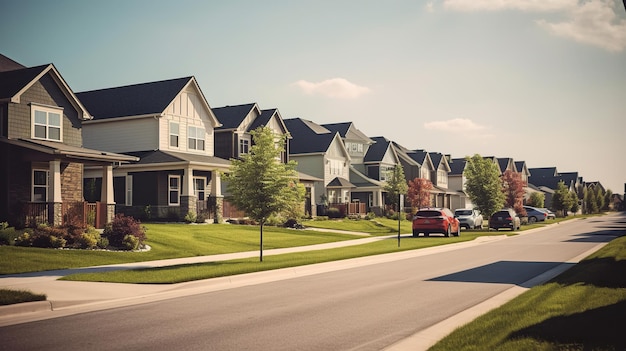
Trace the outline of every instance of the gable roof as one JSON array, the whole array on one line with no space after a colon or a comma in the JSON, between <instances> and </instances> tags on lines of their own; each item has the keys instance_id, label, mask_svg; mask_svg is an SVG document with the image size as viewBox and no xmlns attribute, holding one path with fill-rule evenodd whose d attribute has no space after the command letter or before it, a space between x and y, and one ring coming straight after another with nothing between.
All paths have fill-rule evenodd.
<instances>
[{"instance_id":1,"label":"gable roof","mask_svg":"<svg viewBox=\"0 0 626 351\"><path fill-rule=\"evenodd\" d=\"M464 172L466 166L467 160L464 158L453 158L449 164L450 166L450 170L449 175L462 175Z\"/></svg>"},{"instance_id":2,"label":"gable roof","mask_svg":"<svg viewBox=\"0 0 626 351\"><path fill-rule=\"evenodd\" d=\"M17 62L1 54L0 55L0 72L8 71L26 68L26 66L24 66Z\"/></svg>"},{"instance_id":3,"label":"gable roof","mask_svg":"<svg viewBox=\"0 0 626 351\"><path fill-rule=\"evenodd\" d=\"M291 139L289 153L294 154L326 153L335 137L339 138L338 133L334 133L327 129L318 125L311 121L299 118L292 118L283 120L293 139Z\"/></svg>"},{"instance_id":4,"label":"gable roof","mask_svg":"<svg viewBox=\"0 0 626 351\"><path fill-rule=\"evenodd\" d=\"M29 149L48 154L80 160L84 162L127 162L136 161L139 159L131 155L121 154L85 148L52 141L45 140L25 139L21 138L15 139L3 137L0 137L0 141L9 144L24 148Z\"/></svg>"},{"instance_id":5,"label":"gable roof","mask_svg":"<svg viewBox=\"0 0 626 351\"><path fill-rule=\"evenodd\" d=\"M351 140L361 140L366 143L370 144L374 142L373 140L356 128L352 122L344 122L340 123L324 124L321 126L331 131L336 132L344 139Z\"/></svg>"},{"instance_id":6,"label":"gable roof","mask_svg":"<svg viewBox=\"0 0 626 351\"><path fill-rule=\"evenodd\" d=\"M249 103L247 104L236 105L230 106L226 106L215 108L213 108L213 112L222 125L222 126L215 130L237 129L252 110L255 109L260 113L260 110L256 103Z\"/></svg>"},{"instance_id":7,"label":"gable roof","mask_svg":"<svg viewBox=\"0 0 626 351\"><path fill-rule=\"evenodd\" d=\"M325 186L328 188L355 188L356 186L349 181L344 178L340 177L337 177L332 180Z\"/></svg>"},{"instance_id":8,"label":"gable roof","mask_svg":"<svg viewBox=\"0 0 626 351\"><path fill-rule=\"evenodd\" d=\"M248 129L250 131L262 126L267 126L270 121L274 116L276 119L279 123L283 132L287 134L287 138L290 139L292 138L288 131L288 130L277 108L272 108L274 109L269 109L261 110L261 114L252 122Z\"/></svg>"},{"instance_id":9,"label":"gable roof","mask_svg":"<svg viewBox=\"0 0 626 351\"><path fill-rule=\"evenodd\" d=\"M447 156L442 154L443 153L435 152L429 152L429 155L431 160L433 164L434 171L438 170L439 166L439 165L443 163L444 167L445 170L449 172L450 170L450 164L449 164Z\"/></svg>"},{"instance_id":10,"label":"gable roof","mask_svg":"<svg viewBox=\"0 0 626 351\"><path fill-rule=\"evenodd\" d=\"M132 165L148 166L149 165L173 163L187 163L202 164L225 169L229 167L231 163L230 161L218 157L199 154L190 154L170 151L156 150L150 150L146 151L128 152L128 155L136 156L140 159Z\"/></svg>"},{"instance_id":11,"label":"gable roof","mask_svg":"<svg viewBox=\"0 0 626 351\"><path fill-rule=\"evenodd\" d=\"M371 138L374 142L368 149L364 157L363 162L368 163L378 162L382 161L384 157L387 153L390 148L392 142L384 137L378 136L380 137L375 137ZM395 150L391 149L396 157Z\"/></svg>"},{"instance_id":12,"label":"gable roof","mask_svg":"<svg viewBox=\"0 0 626 351\"><path fill-rule=\"evenodd\" d=\"M502 173L503 173L508 169L509 165L513 165L514 166L512 158L498 158L496 159Z\"/></svg>"},{"instance_id":13,"label":"gable roof","mask_svg":"<svg viewBox=\"0 0 626 351\"><path fill-rule=\"evenodd\" d=\"M220 124L209 105L197 82L193 76L180 78L122 86L82 92L76 94L93 116L94 120L104 120L123 117L132 117L161 115L184 88L191 84L196 88L200 95L201 101L208 112L209 116L213 121L215 127L219 126Z\"/></svg>"},{"instance_id":14,"label":"gable roof","mask_svg":"<svg viewBox=\"0 0 626 351\"><path fill-rule=\"evenodd\" d=\"M92 118L85 107L70 88L53 64L49 64L39 66L0 72L0 102L7 101L15 103L20 103L21 95L48 73L68 100L77 111L79 116L83 120L87 120Z\"/></svg>"},{"instance_id":15,"label":"gable roof","mask_svg":"<svg viewBox=\"0 0 626 351\"><path fill-rule=\"evenodd\" d=\"M558 174L556 167L545 167L541 168L529 168L530 176L534 178L537 177L556 177Z\"/></svg>"}]
</instances>

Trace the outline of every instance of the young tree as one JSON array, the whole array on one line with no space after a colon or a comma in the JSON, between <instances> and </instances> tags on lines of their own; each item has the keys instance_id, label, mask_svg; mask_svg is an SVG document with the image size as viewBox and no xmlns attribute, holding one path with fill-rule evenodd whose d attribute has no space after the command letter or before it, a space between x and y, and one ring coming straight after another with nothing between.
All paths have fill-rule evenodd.
<instances>
[{"instance_id":1,"label":"young tree","mask_svg":"<svg viewBox=\"0 0 626 351\"><path fill-rule=\"evenodd\" d=\"M597 213L599 209L598 207L597 198L593 189L587 188L585 190L584 205L585 203L585 212L586 214L590 214Z\"/></svg>"},{"instance_id":2,"label":"young tree","mask_svg":"<svg viewBox=\"0 0 626 351\"><path fill-rule=\"evenodd\" d=\"M502 191L502 183L500 179L499 171L495 163L489 159L485 159L476 153L473 157L466 157L467 165L465 172L466 179L466 191L477 209L487 218L492 214L503 207L504 203L504 194Z\"/></svg>"},{"instance_id":3,"label":"young tree","mask_svg":"<svg viewBox=\"0 0 626 351\"><path fill-rule=\"evenodd\" d=\"M597 187L596 194L596 199L598 206L598 212L604 210L605 204L604 197L604 193L601 187Z\"/></svg>"},{"instance_id":4,"label":"young tree","mask_svg":"<svg viewBox=\"0 0 626 351\"><path fill-rule=\"evenodd\" d=\"M612 200L613 194L611 190L609 189L607 189L604 195L604 206L603 210L608 211L613 209L612 206Z\"/></svg>"},{"instance_id":5,"label":"young tree","mask_svg":"<svg viewBox=\"0 0 626 351\"><path fill-rule=\"evenodd\" d=\"M514 172L510 170L506 170L502 177L502 190L504 194L505 198L505 206L513 208L515 212L522 216L526 215L526 212L523 206L523 201L525 193L524 188L524 183L519 173Z\"/></svg>"},{"instance_id":6,"label":"young tree","mask_svg":"<svg viewBox=\"0 0 626 351\"><path fill-rule=\"evenodd\" d=\"M408 193L407 197L412 207L419 209L419 208L426 207L430 206L431 202L431 190L433 189L433 185L431 181L427 179L423 178L416 178L409 181L408 184Z\"/></svg>"},{"instance_id":7,"label":"young tree","mask_svg":"<svg viewBox=\"0 0 626 351\"><path fill-rule=\"evenodd\" d=\"M576 192L570 192L570 194L572 201L571 211L575 214L580 210L580 208L578 196Z\"/></svg>"},{"instance_id":8,"label":"young tree","mask_svg":"<svg viewBox=\"0 0 626 351\"><path fill-rule=\"evenodd\" d=\"M532 207L543 208L545 205L545 196L543 193L537 192L532 192L529 197L527 204Z\"/></svg>"},{"instance_id":9,"label":"young tree","mask_svg":"<svg viewBox=\"0 0 626 351\"><path fill-rule=\"evenodd\" d=\"M387 193L387 201L392 203L394 207L398 203L398 199L400 194L407 195L408 187L407 183L405 179L403 168L400 164L396 164L391 172L385 185L384 189Z\"/></svg>"},{"instance_id":10,"label":"young tree","mask_svg":"<svg viewBox=\"0 0 626 351\"><path fill-rule=\"evenodd\" d=\"M563 181L558 181L557 188L553 194L552 203L554 210L558 211L562 211L563 216L567 216L567 212L572 208L573 202L572 196L570 196L570 192Z\"/></svg>"},{"instance_id":11,"label":"young tree","mask_svg":"<svg viewBox=\"0 0 626 351\"><path fill-rule=\"evenodd\" d=\"M302 184L298 183L298 175L295 169L296 164L293 160L286 164L279 161L284 143L284 137L276 136L271 129L266 127L261 127L251 132L253 143L248 154L244 154L240 159L233 159L229 175L225 175L228 190L232 196L232 201L234 205L260 224L260 261L263 261L263 227L268 218L272 215L288 209L295 204L303 202L305 190Z\"/></svg>"}]
</instances>

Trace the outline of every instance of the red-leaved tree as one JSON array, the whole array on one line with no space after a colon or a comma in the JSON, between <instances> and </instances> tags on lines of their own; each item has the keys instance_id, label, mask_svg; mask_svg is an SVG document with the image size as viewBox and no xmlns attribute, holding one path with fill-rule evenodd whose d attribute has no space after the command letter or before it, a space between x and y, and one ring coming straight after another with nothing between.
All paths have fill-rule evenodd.
<instances>
[{"instance_id":1,"label":"red-leaved tree","mask_svg":"<svg viewBox=\"0 0 626 351\"><path fill-rule=\"evenodd\" d=\"M524 216L527 214L523 207L523 200L525 192L524 189L525 184L521 177L521 174L514 172L510 170L506 170L502 176L502 190L505 195L505 206L513 208L519 215Z\"/></svg>"},{"instance_id":2,"label":"red-leaved tree","mask_svg":"<svg viewBox=\"0 0 626 351\"><path fill-rule=\"evenodd\" d=\"M416 178L412 180L409 180L408 184L409 186L407 196L413 208L418 208L426 207L430 206L431 202L431 190L433 189L433 185L431 181L427 179L423 178Z\"/></svg>"}]
</instances>

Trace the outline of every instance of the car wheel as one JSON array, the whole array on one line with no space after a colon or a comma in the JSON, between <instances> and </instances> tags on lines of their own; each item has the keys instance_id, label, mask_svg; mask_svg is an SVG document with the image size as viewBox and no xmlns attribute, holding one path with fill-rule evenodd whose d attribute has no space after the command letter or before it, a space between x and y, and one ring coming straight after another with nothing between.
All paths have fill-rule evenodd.
<instances>
[{"instance_id":1,"label":"car wheel","mask_svg":"<svg viewBox=\"0 0 626 351\"><path fill-rule=\"evenodd\" d=\"M454 236L459 237L460 235L461 229L459 225L457 228L456 234L455 232Z\"/></svg>"},{"instance_id":2,"label":"car wheel","mask_svg":"<svg viewBox=\"0 0 626 351\"><path fill-rule=\"evenodd\" d=\"M445 237L450 237L451 231L451 227L449 224L445 233L444 232Z\"/></svg>"},{"instance_id":3,"label":"car wheel","mask_svg":"<svg viewBox=\"0 0 626 351\"><path fill-rule=\"evenodd\" d=\"M537 218L533 216L528 219L530 224L533 224L537 222Z\"/></svg>"},{"instance_id":4,"label":"car wheel","mask_svg":"<svg viewBox=\"0 0 626 351\"><path fill-rule=\"evenodd\" d=\"M425 232L424 235L425 237L429 237L429 234L431 233Z\"/></svg>"},{"instance_id":5,"label":"car wheel","mask_svg":"<svg viewBox=\"0 0 626 351\"><path fill-rule=\"evenodd\" d=\"M419 236L419 232L417 230L413 229L412 235L414 236L412 237L417 237Z\"/></svg>"}]
</instances>

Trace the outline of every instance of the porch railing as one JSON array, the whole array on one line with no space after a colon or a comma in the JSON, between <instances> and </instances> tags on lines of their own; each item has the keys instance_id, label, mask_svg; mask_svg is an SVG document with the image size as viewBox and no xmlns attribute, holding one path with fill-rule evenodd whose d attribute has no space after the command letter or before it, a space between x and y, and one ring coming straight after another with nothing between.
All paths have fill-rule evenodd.
<instances>
[{"instance_id":1,"label":"porch railing","mask_svg":"<svg viewBox=\"0 0 626 351\"><path fill-rule=\"evenodd\" d=\"M350 203L333 203L329 204L329 207L338 209L341 214L349 216L358 215L366 215L366 204L359 202L352 202Z\"/></svg>"},{"instance_id":2,"label":"porch railing","mask_svg":"<svg viewBox=\"0 0 626 351\"><path fill-rule=\"evenodd\" d=\"M104 223L104 218L106 218L106 213L102 211L105 206L100 206L100 203L74 202L65 202L61 204L61 224L64 225L71 223L72 221L76 221L80 224L93 226L97 228L103 227ZM53 224L52 218L54 209L52 203L38 203L30 202L23 205L23 212L24 224L29 227L35 227L40 224Z\"/></svg>"}]
</instances>

